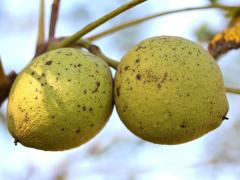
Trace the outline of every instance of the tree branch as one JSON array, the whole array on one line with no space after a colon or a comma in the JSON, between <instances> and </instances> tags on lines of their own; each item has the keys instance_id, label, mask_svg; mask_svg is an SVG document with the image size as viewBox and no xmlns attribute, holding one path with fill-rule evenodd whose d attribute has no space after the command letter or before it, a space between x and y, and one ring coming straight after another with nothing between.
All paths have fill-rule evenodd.
<instances>
[{"instance_id":1,"label":"tree branch","mask_svg":"<svg viewBox=\"0 0 240 180\"><path fill-rule=\"evenodd\" d=\"M225 87L226 92L237 94L240 94L240 89L231 88L227 87Z\"/></svg>"},{"instance_id":2,"label":"tree branch","mask_svg":"<svg viewBox=\"0 0 240 180\"><path fill-rule=\"evenodd\" d=\"M49 28L50 26L49 33L49 41L53 39L55 37L55 33L56 25L58 17L60 2L60 0L53 0L51 12L50 24Z\"/></svg>"},{"instance_id":3,"label":"tree branch","mask_svg":"<svg viewBox=\"0 0 240 180\"><path fill-rule=\"evenodd\" d=\"M116 9L105 15L93 22L89 24L83 28L82 29L71 36L65 39L61 42L57 44L54 44L54 43L48 48L51 49L55 49L65 47L75 42L83 36L97 27L101 25L107 21L126 11L131 8L137 6L137 5L142 3L148 0L133 0L128 3L123 5Z\"/></svg>"},{"instance_id":4,"label":"tree branch","mask_svg":"<svg viewBox=\"0 0 240 180\"><path fill-rule=\"evenodd\" d=\"M126 28L129 27L139 24L158 17L175 13L190 11L196 10L209 9L221 9L226 11L230 11L240 9L240 7L232 6L228 6L217 4L210 4L212 5L196 7L186 8L176 10L172 10L159 13L158 13L141 18L130 21L116 26L104 31L97 34L89 37L87 40L92 41L96 40L105 36L113 33Z\"/></svg>"},{"instance_id":5,"label":"tree branch","mask_svg":"<svg viewBox=\"0 0 240 180\"><path fill-rule=\"evenodd\" d=\"M1 56L0 59L0 80L1 86L3 83L3 85L7 83L7 81L5 73L3 68L2 63Z\"/></svg>"},{"instance_id":6,"label":"tree branch","mask_svg":"<svg viewBox=\"0 0 240 180\"><path fill-rule=\"evenodd\" d=\"M45 9L44 5L45 7L45 1L43 0L41 0L40 3L39 21L38 24L38 32L37 41L36 50L35 54L38 54L39 50L40 52L41 47L44 42L45 32L45 24L44 19Z\"/></svg>"},{"instance_id":7,"label":"tree branch","mask_svg":"<svg viewBox=\"0 0 240 180\"><path fill-rule=\"evenodd\" d=\"M1 57L0 60L0 107L1 105L8 96L10 90L13 82L17 75L16 74L14 71L10 72L7 76L5 75L1 60Z\"/></svg>"},{"instance_id":8,"label":"tree branch","mask_svg":"<svg viewBox=\"0 0 240 180\"><path fill-rule=\"evenodd\" d=\"M107 64L116 70L119 63L119 62L116 61L106 56L97 45L92 44L89 42L85 40L79 39L81 40L78 40L75 44L79 45L79 46L84 48L88 50L88 51L104 60Z\"/></svg>"}]
</instances>

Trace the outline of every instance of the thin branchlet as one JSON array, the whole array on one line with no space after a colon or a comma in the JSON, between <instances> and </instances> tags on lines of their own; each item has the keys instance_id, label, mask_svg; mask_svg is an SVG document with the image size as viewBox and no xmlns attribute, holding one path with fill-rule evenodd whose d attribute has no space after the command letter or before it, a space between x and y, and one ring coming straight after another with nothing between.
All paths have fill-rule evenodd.
<instances>
[{"instance_id":1,"label":"thin branchlet","mask_svg":"<svg viewBox=\"0 0 240 180\"><path fill-rule=\"evenodd\" d=\"M60 0L53 0L51 14L50 20L49 33L49 41L53 39L55 37L56 25L58 18L60 4Z\"/></svg>"},{"instance_id":2,"label":"thin branchlet","mask_svg":"<svg viewBox=\"0 0 240 180\"><path fill-rule=\"evenodd\" d=\"M83 36L96 28L106 22L124 12L148 0L133 0L108 13L95 21L89 24L84 27L79 31L58 43L56 44L53 43L49 48L50 49L55 49L65 47L75 42Z\"/></svg>"},{"instance_id":3,"label":"thin branchlet","mask_svg":"<svg viewBox=\"0 0 240 180\"><path fill-rule=\"evenodd\" d=\"M36 49L35 54L38 54L41 50L42 52L43 47L41 46L43 45L45 40L44 41L45 35L45 19L44 21L45 15L45 0L41 0L40 3L39 13L38 26L38 33L37 38Z\"/></svg>"},{"instance_id":4,"label":"thin branchlet","mask_svg":"<svg viewBox=\"0 0 240 180\"><path fill-rule=\"evenodd\" d=\"M122 30L126 28L140 24L152 19L160 17L166 15L183 12L196 10L211 9L221 9L225 11L232 11L239 10L240 8L240 7L234 6L227 6L219 4L211 4L211 5L195 7L186 8L174 10L171 10L150 15L127 22L116 26L101 32L95 35L88 37L87 40L92 41L99 39L115 32Z\"/></svg>"},{"instance_id":5,"label":"thin branchlet","mask_svg":"<svg viewBox=\"0 0 240 180\"><path fill-rule=\"evenodd\" d=\"M117 62L119 61L116 61L106 56L97 45L95 45L85 40L82 39L78 40L75 44L79 45L79 46L84 48L88 50L88 51L104 60L107 64L116 70L119 63Z\"/></svg>"}]
</instances>

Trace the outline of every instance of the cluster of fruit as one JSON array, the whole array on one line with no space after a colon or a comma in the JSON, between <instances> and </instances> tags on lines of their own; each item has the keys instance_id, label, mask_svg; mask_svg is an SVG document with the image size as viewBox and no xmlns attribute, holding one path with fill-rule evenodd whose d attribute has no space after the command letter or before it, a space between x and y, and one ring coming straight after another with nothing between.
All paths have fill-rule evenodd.
<instances>
[{"instance_id":1,"label":"cluster of fruit","mask_svg":"<svg viewBox=\"0 0 240 180\"><path fill-rule=\"evenodd\" d=\"M178 144L188 142L205 134L219 126L225 118L228 108L222 76L219 68L212 56L197 44L180 37L166 36L149 38L130 49L120 62L113 81L110 69L106 62L94 55L83 50L68 48L57 49L46 53L34 59L19 75L13 85L9 96L8 107L8 127L15 140L26 146L50 151L64 150L76 147L90 140L103 128L111 114L114 104L121 120L131 132L143 139L157 144Z\"/></svg>"}]
</instances>

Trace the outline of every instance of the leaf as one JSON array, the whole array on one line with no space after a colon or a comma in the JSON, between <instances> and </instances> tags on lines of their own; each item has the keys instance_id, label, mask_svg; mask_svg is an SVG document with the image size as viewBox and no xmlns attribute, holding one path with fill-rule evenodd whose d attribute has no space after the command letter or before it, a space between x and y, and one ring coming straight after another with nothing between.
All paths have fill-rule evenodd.
<instances>
[{"instance_id":1,"label":"leaf","mask_svg":"<svg viewBox=\"0 0 240 180\"><path fill-rule=\"evenodd\" d=\"M196 36L198 41L203 42L209 42L216 33L213 29L211 29L207 23L204 23L202 24L196 29L194 33Z\"/></svg>"},{"instance_id":2,"label":"leaf","mask_svg":"<svg viewBox=\"0 0 240 180\"><path fill-rule=\"evenodd\" d=\"M235 16L237 17L233 18L229 25L229 27L227 28L222 32L217 33L212 39L209 44L208 49L210 53L213 57L217 58L221 55L224 54L230 50L234 49L238 49L240 46L240 16Z\"/></svg>"},{"instance_id":3,"label":"leaf","mask_svg":"<svg viewBox=\"0 0 240 180\"><path fill-rule=\"evenodd\" d=\"M213 3L217 3L219 1L217 0L209 0L211 4L212 3L213 5Z\"/></svg>"}]
</instances>

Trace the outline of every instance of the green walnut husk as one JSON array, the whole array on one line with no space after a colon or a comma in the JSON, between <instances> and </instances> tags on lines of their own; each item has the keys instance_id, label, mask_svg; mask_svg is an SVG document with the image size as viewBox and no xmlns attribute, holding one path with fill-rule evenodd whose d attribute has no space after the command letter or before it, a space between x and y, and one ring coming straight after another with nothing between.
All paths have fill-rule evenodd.
<instances>
[{"instance_id":1,"label":"green walnut husk","mask_svg":"<svg viewBox=\"0 0 240 180\"><path fill-rule=\"evenodd\" d=\"M196 139L213 130L221 124L227 113L229 108L225 92L222 75L218 66L212 56L197 44L181 37L167 36L160 36L147 39L141 42L130 50L127 53L122 59L117 69L115 77L114 97L117 111L122 121L131 132L143 139L154 143L163 144L178 144L187 142Z\"/></svg>"},{"instance_id":2,"label":"green walnut husk","mask_svg":"<svg viewBox=\"0 0 240 180\"><path fill-rule=\"evenodd\" d=\"M113 91L112 76L108 65L101 59L92 54L84 51L71 48L63 48L48 52L34 59L18 76L13 85L9 96L8 109L8 129L16 141L26 146L38 149L53 151L64 150L76 147L92 139L105 125L112 111L113 105Z\"/></svg>"}]
</instances>

